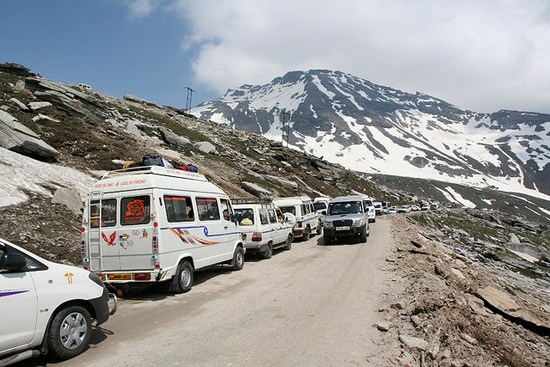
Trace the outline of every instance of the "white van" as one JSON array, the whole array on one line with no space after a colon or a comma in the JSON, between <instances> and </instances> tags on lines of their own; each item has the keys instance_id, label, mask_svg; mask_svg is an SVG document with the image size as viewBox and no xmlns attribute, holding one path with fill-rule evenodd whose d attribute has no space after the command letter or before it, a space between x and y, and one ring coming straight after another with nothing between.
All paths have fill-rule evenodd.
<instances>
[{"instance_id":1,"label":"white van","mask_svg":"<svg viewBox=\"0 0 550 367\"><path fill-rule=\"evenodd\" d=\"M281 209L282 213L290 213L295 216L296 222L293 233L295 238L300 238L306 241L314 234L321 234L322 228L322 222L320 214L317 213L312 201L308 196L301 196L297 197L292 197L278 198L273 200L274 204Z\"/></svg>"},{"instance_id":2,"label":"white van","mask_svg":"<svg viewBox=\"0 0 550 367\"><path fill-rule=\"evenodd\" d=\"M81 268L56 263L46 260L7 241L0 239L0 366L6 366L19 361L44 354L52 355L60 359L69 359L88 349L94 319L97 327L107 321L110 315L115 314L117 302L116 295L109 293L98 276Z\"/></svg>"},{"instance_id":3,"label":"white van","mask_svg":"<svg viewBox=\"0 0 550 367\"><path fill-rule=\"evenodd\" d=\"M156 166L145 166L109 172L95 184L84 207L82 231L83 266L98 274L107 283L120 289L126 286L159 283L167 284L172 292L181 293L188 292L192 288L194 270L221 263L230 263L235 271L243 268L245 247L242 234L235 221L230 199L222 190L198 173Z\"/></svg>"},{"instance_id":4,"label":"white van","mask_svg":"<svg viewBox=\"0 0 550 367\"><path fill-rule=\"evenodd\" d=\"M235 199L234 204L235 217L247 239L245 246L248 251L261 254L264 259L272 258L273 250L281 247L287 250L291 249L293 238L293 228L295 221L285 217L288 213L283 214L272 202L260 202L255 200Z\"/></svg>"}]
</instances>

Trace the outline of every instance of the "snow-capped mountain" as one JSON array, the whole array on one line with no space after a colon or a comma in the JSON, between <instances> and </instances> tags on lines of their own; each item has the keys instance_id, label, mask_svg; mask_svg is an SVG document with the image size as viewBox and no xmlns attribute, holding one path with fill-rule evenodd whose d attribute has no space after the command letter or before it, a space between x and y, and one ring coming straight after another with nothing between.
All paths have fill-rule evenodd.
<instances>
[{"instance_id":1,"label":"snow-capped mountain","mask_svg":"<svg viewBox=\"0 0 550 367\"><path fill-rule=\"evenodd\" d=\"M478 113L462 109L440 99L418 92L414 94L379 85L343 72L322 70L290 72L268 84L260 86L244 85L237 89L228 90L222 98L193 107L193 115L239 129L258 133L296 148L357 171L439 180L479 187L492 187L503 191L522 192L548 198L550 191L550 114L544 114L503 110L493 113Z\"/></svg>"}]
</instances>

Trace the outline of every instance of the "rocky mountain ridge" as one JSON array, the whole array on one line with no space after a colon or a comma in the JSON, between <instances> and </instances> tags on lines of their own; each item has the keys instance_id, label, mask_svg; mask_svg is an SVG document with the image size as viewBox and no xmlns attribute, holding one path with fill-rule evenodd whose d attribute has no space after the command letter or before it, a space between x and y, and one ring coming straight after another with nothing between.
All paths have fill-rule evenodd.
<instances>
[{"instance_id":1,"label":"rocky mountain ridge","mask_svg":"<svg viewBox=\"0 0 550 367\"><path fill-rule=\"evenodd\" d=\"M440 99L418 92L414 94L375 84L367 80L337 71L311 70L306 72L294 71L261 86L244 85L228 91L222 98L193 107L192 113L200 118L209 119L233 128L258 133L275 140L287 141L294 147L357 171L408 177L432 179L481 188L495 188L499 190L521 192L536 196L540 193L550 195L550 115L537 113L502 110L494 113L478 113L462 109Z\"/></svg>"}]
</instances>

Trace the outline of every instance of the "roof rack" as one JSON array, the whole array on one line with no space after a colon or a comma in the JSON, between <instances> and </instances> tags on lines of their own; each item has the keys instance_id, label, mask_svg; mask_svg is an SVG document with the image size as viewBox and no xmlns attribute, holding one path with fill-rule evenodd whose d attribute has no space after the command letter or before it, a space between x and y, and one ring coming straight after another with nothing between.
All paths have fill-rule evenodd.
<instances>
[{"instance_id":1,"label":"roof rack","mask_svg":"<svg viewBox=\"0 0 550 367\"><path fill-rule=\"evenodd\" d=\"M270 204L272 203L272 199L268 198L231 198L232 203L235 204Z\"/></svg>"},{"instance_id":2,"label":"roof rack","mask_svg":"<svg viewBox=\"0 0 550 367\"><path fill-rule=\"evenodd\" d=\"M167 176L174 177L191 179L199 181L208 181L204 175L198 173L176 169L159 166L138 166L124 169L115 170L105 173L102 177L102 179L119 176L132 175L151 174Z\"/></svg>"}]
</instances>

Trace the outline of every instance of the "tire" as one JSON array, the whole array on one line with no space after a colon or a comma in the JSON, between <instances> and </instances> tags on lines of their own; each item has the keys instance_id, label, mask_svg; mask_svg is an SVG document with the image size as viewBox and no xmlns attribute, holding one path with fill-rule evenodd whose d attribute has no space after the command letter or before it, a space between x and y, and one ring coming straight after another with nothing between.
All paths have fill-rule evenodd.
<instances>
[{"instance_id":1,"label":"tire","mask_svg":"<svg viewBox=\"0 0 550 367\"><path fill-rule=\"evenodd\" d=\"M310 227L308 227L310 226L306 227L303 233L303 238L302 236L303 241L308 241L310 239L311 231Z\"/></svg>"},{"instance_id":2,"label":"tire","mask_svg":"<svg viewBox=\"0 0 550 367\"><path fill-rule=\"evenodd\" d=\"M69 306L58 312L54 317L49 327L48 340L48 347L53 356L63 360L71 358L79 354L88 349L92 328L92 323L90 314L84 307L78 306Z\"/></svg>"},{"instance_id":3,"label":"tire","mask_svg":"<svg viewBox=\"0 0 550 367\"><path fill-rule=\"evenodd\" d=\"M332 240L330 236L324 235L323 240L324 238L324 244L326 245L330 245L332 242Z\"/></svg>"},{"instance_id":4,"label":"tire","mask_svg":"<svg viewBox=\"0 0 550 367\"><path fill-rule=\"evenodd\" d=\"M293 237L292 234L289 234L287 238L285 243L284 250L291 250L292 246Z\"/></svg>"},{"instance_id":5,"label":"tire","mask_svg":"<svg viewBox=\"0 0 550 367\"><path fill-rule=\"evenodd\" d=\"M265 246L265 250L262 253L262 258L265 259L269 259L272 257L273 251L273 246L272 242L270 242Z\"/></svg>"},{"instance_id":6,"label":"tire","mask_svg":"<svg viewBox=\"0 0 550 367\"><path fill-rule=\"evenodd\" d=\"M244 252L242 247L241 246L237 246L234 253L232 263L231 261L232 269L235 271L241 270L243 268L244 264Z\"/></svg>"},{"instance_id":7,"label":"tire","mask_svg":"<svg viewBox=\"0 0 550 367\"><path fill-rule=\"evenodd\" d=\"M367 242L367 230L365 226L361 232L360 237L360 242L363 243Z\"/></svg>"},{"instance_id":8,"label":"tire","mask_svg":"<svg viewBox=\"0 0 550 367\"><path fill-rule=\"evenodd\" d=\"M173 293L180 294L185 293L191 290L193 283L194 274L194 270L192 265L188 260L184 260L179 263L175 276L173 277L170 289Z\"/></svg>"}]
</instances>

